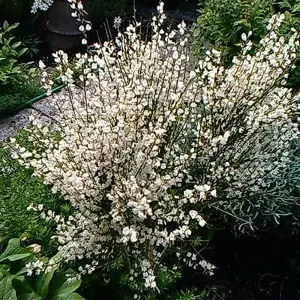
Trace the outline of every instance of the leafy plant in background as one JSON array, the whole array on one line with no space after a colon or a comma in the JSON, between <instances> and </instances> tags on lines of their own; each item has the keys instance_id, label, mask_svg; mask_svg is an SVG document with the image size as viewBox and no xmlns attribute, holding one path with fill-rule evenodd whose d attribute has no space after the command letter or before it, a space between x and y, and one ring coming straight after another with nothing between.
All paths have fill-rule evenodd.
<instances>
[{"instance_id":1,"label":"leafy plant in background","mask_svg":"<svg viewBox=\"0 0 300 300\"><path fill-rule=\"evenodd\" d=\"M222 56L226 65L230 65L233 57L237 55L241 49L238 43L241 34L250 30L253 32L252 41L256 47L259 40L265 33L265 26L268 19L274 12L278 12L285 13L285 22L281 29L281 33L288 38L290 36L291 28L300 29L300 3L295 0L248 0L244 1L240 0L207 0L205 1L199 1L200 13L199 17L193 28L193 40L194 52L197 57L202 57L207 49L216 48L222 52ZM288 81L288 86L296 90L300 88L300 71L299 62L295 62L296 68L291 71Z\"/></svg>"},{"instance_id":2,"label":"leafy plant in background","mask_svg":"<svg viewBox=\"0 0 300 300\"><path fill-rule=\"evenodd\" d=\"M31 67L34 63L30 62L24 63L22 59L26 53L32 58L38 51L38 46L39 40L33 34L25 38L26 42L16 41L11 32L18 27L18 24L9 25L5 20L1 33L0 31L0 109L0 118L5 117L10 114L15 112L15 110L19 108L28 101L45 93L45 92L40 81L39 73L37 68ZM54 80L56 88L59 84L58 80ZM29 48L25 47L25 44L30 44Z\"/></svg>"},{"instance_id":3,"label":"leafy plant in background","mask_svg":"<svg viewBox=\"0 0 300 300\"><path fill-rule=\"evenodd\" d=\"M300 30L300 5L299 1L295 0L283 0L285 1L278 0L276 3L275 7L276 11L280 11L285 13L286 18L285 23L285 25L282 30L283 33L288 36L291 28L295 28L296 30ZM296 63L296 68L290 71L290 77L288 83L291 88L298 89L300 88L300 62L299 59Z\"/></svg>"},{"instance_id":4,"label":"leafy plant in background","mask_svg":"<svg viewBox=\"0 0 300 300\"><path fill-rule=\"evenodd\" d=\"M27 48L24 48L20 41L15 41L15 38L11 35L11 31L19 25L17 23L10 26L7 21L5 21L0 32L0 88L2 92L6 88L10 88L14 85L19 85L24 82L33 77L34 73L34 70L29 68L30 63L21 63L20 58L27 52Z\"/></svg>"},{"instance_id":5,"label":"leafy plant in background","mask_svg":"<svg viewBox=\"0 0 300 300\"><path fill-rule=\"evenodd\" d=\"M39 53L42 42L39 38L35 33L29 33L31 34L24 35L22 38L22 42L23 46L27 48L27 57L28 55L30 60L34 59L38 53Z\"/></svg>"},{"instance_id":6,"label":"leafy plant in background","mask_svg":"<svg viewBox=\"0 0 300 300\"><path fill-rule=\"evenodd\" d=\"M34 0L6 0L4 1L0 1L0 20L7 20L11 24L17 23L22 25L17 27L14 31L15 38L22 41L23 46L27 48L28 50L23 57L22 61L29 61L36 57L42 47L42 43L45 35L43 23L43 15L32 15L30 11Z\"/></svg>"},{"instance_id":7,"label":"leafy plant in background","mask_svg":"<svg viewBox=\"0 0 300 300\"><path fill-rule=\"evenodd\" d=\"M52 257L50 260L45 257L37 257L31 249L38 252L40 247L37 245L32 245L30 249L21 247L19 238L14 238L9 240L6 248L0 256L0 300L16 300L20 299L27 300L31 299L40 300L83 300L84 298L74 292L80 287L81 281L74 271L70 270L63 272L58 270L59 264L59 257ZM53 263L51 267L49 267L47 272L41 272L43 267L49 263Z\"/></svg>"},{"instance_id":8,"label":"leafy plant in background","mask_svg":"<svg viewBox=\"0 0 300 300\"><path fill-rule=\"evenodd\" d=\"M252 31L253 35L252 39L255 41L259 41L261 37L265 35L266 31L266 25L268 20L274 11L272 5L274 1L270 0L206 0L205 2L199 1L200 10L199 11L199 16L193 30L193 37L194 49L197 56L203 56L207 50L215 48L221 51L226 64L230 64L234 56L238 54L241 49L238 45L242 33Z\"/></svg>"}]
</instances>

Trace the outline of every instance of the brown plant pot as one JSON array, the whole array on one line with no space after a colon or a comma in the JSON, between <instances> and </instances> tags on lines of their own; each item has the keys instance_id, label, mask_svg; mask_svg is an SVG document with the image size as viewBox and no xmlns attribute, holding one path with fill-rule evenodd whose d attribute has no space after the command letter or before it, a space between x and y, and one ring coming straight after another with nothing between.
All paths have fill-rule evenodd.
<instances>
[{"instance_id":1,"label":"brown plant pot","mask_svg":"<svg viewBox=\"0 0 300 300\"><path fill-rule=\"evenodd\" d=\"M73 11L70 7L70 3L66 0L55 0L52 6L49 8L48 13L47 30L48 28L48 42L49 46L52 51L61 50L67 51L80 45L83 35L79 30L80 23L74 17L70 16Z\"/></svg>"}]
</instances>

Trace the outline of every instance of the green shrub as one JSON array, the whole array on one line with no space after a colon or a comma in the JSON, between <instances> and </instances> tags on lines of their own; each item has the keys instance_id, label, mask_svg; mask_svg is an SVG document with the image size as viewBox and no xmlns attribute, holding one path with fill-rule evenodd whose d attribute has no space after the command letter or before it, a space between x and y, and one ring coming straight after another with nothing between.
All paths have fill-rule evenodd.
<instances>
[{"instance_id":1,"label":"green shrub","mask_svg":"<svg viewBox=\"0 0 300 300\"><path fill-rule=\"evenodd\" d=\"M271 15L275 13L280 12L285 14L285 22L281 29L281 33L288 37L291 31L291 28L300 29L300 2L293 0L285 0L283 1L273 0L207 0L205 2L201 1L199 3L200 10L199 11L200 15L196 23L193 28L193 44L194 52L197 57L202 57L208 49L215 48L222 52L224 61L227 66L231 64L233 57L237 55L241 49L238 44L242 33L252 31L253 33L251 39L256 47L261 38L266 34L266 24ZM300 85L300 69L298 61L295 69L290 72L290 77L287 84L294 89L299 89Z\"/></svg>"},{"instance_id":2,"label":"green shrub","mask_svg":"<svg viewBox=\"0 0 300 300\"><path fill-rule=\"evenodd\" d=\"M44 92L39 81L37 70L30 67L32 63L23 63L21 60L24 54L28 52L28 48L25 47L21 41L15 41L15 37L11 33L14 29L18 27L17 23L10 26L5 20L2 30L0 30L0 118L12 112L26 102Z\"/></svg>"},{"instance_id":3,"label":"green shrub","mask_svg":"<svg viewBox=\"0 0 300 300\"><path fill-rule=\"evenodd\" d=\"M0 0L0 20L7 20L8 24L18 23L22 25L18 27L14 31L15 38L23 42L23 45L29 50L23 55L23 60L32 60L36 56L40 49L43 37L42 34L44 29L40 26L43 16L44 15L37 15L33 16L31 12L31 8L34 0Z\"/></svg>"},{"instance_id":4,"label":"green shrub","mask_svg":"<svg viewBox=\"0 0 300 300\"><path fill-rule=\"evenodd\" d=\"M216 48L221 51L227 64L231 62L232 58L240 51L240 47L237 45L243 32L253 31L253 38L255 41L259 41L261 37L265 35L266 31L266 25L268 20L273 13L273 0L248 0L244 1L240 0L206 0L204 6L201 7L199 11L200 15L194 27L193 33L194 39L194 48L197 56L201 56L208 50L212 48ZM200 5L204 2L200 1Z\"/></svg>"},{"instance_id":5,"label":"green shrub","mask_svg":"<svg viewBox=\"0 0 300 300\"><path fill-rule=\"evenodd\" d=\"M27 52L27 48L23 48L22 42L18 41L15 41L15 37L11 35L11 31L19 25L17 23L10 26L6 20L3 24L3 27L0 33L0 91L4 91L8 89L14 85L20 85L20 83L23 83L34 76L34 70L29 67L31 63L21 63L20 58Z\"/></svg>"}]
</instances>

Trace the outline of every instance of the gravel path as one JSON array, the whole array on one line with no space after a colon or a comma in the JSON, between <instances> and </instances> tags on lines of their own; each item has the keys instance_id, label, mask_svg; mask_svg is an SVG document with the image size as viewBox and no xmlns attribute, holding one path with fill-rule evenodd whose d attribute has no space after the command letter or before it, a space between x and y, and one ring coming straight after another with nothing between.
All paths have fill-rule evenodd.
<instances>
[{"instance_id":1,"label":"gravel path","mask_svg":"<svg viewBox=\"0 0 300 300\"><path fill-rule=\"evenodd\" d=\"M18 130L22 129L29 125L29 117L33 112L34 110L30 108L26 108L17 113L16 115L6 118L0 120L0 142L2 142L8 138L14 136ZM51 104L52 96L45 98L38 102L33 105L39 112L40 117L46 124L52 121L45 115L55 116L55 108Z\"/></svg>"}]
</instances>

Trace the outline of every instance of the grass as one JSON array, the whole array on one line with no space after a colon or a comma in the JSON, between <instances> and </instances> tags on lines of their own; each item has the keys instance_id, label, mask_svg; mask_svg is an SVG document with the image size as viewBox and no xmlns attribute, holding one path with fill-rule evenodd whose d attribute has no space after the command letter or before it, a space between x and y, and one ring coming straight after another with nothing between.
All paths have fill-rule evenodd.
<instances>
[{"instance_id":1,"label":"grass","mask_svg":"<svg viewBox=\"0 0 300 300\"><path fill-rule=\"evenodd\" d=\"M3 89L0 93L0 117L4 117L12 113L22 105L33 98L45 92L44 90L38 82L30 81L32 82L25 83L20 86L16 87L12 87L11 89Z\"/></svg>"},{"instance_id":2,"label":"grass","mask_svg":"<svg viewBox=\"0 0 300 300\"><path fill-rule=\"evenodd\" d=\"M50 187L43 184L42 180L32 176L32 170L24 168L11 158L9 151L0 145L0 240L6 240L12 237L26 237L28 243L37 243L42 245L42 250L44 254L49 255L55 253L56 247L55 241L50 237L54 234L55 226L53 221L49 222L41 219L38 212L28 211L27 207L31 204L37 205L42 203L46 208L60 214L67 215L70 213L70 207L68 203L64 202L60 196L52 194ZM17 138L18 142L23 145L26 143L26 131L21 131Z\"/></svg>"}]
</instances>

